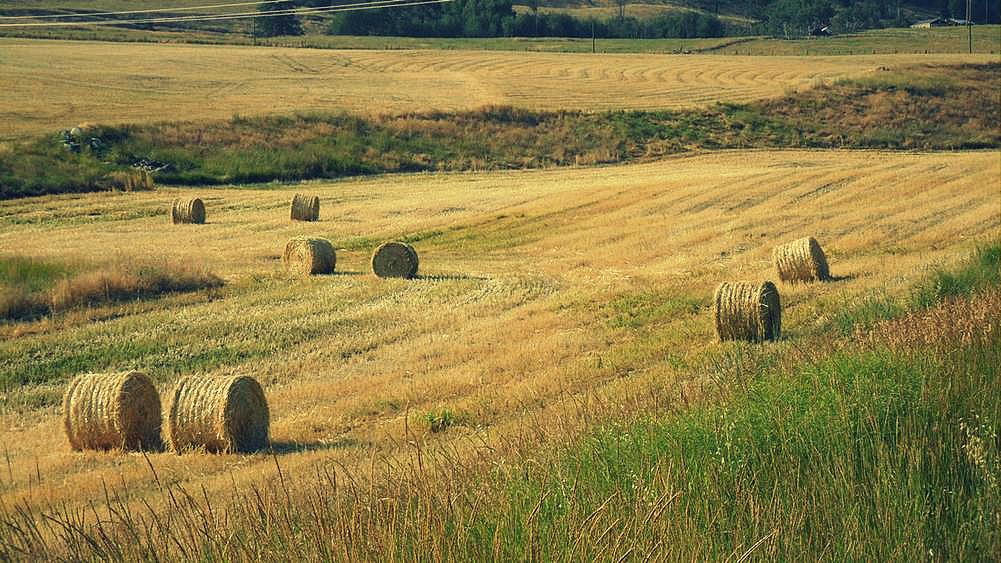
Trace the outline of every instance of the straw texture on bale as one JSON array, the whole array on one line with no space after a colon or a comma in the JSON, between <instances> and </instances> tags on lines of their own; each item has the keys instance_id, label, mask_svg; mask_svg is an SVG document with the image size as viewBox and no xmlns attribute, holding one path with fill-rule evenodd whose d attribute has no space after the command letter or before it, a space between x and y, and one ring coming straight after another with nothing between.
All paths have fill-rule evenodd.
<instances>
[{"instance_id":1,"label":"straw texture on bale","mask_svg":"<svg viewBox=\"0 0 1001 563\"><path fill-rule=\"evenodd\" d=\"M316 221L319 219L320 201L318 196L308 196L298 193L294 195L291 204L291 219L294 221Z\"/></svg>"},{"instance_id":2,"label":"straw texture on bale","mask_svg":"<svg viewBox=\"0 0 1001 563\"><path fill-rule=\"evenodd\" d=\"M413 247L405 243L399 242L388 242L378 247L372 256L372 267L375 274L379 277L391 277L412 278L417 274L419 263L417 253Z\"/></svg>"},{"instance_id":3,"label":"straw texture on bale","mask_svg":"<svg viewBox=\"0 0 1001 563\"><path fill-rule=\"evenodd\" d=\"M197 198L184 200L178 199L173 202L171 210L171 222L174 224L204 224L206 217L205 206L201 199Z\"/></svg>"},{"instance_id":4,"label":"straw texture on bale","mask_svg":"<svg viewBox=\"0 0 1001 563\"><path fill-rule=\"evenodd\" d=\"M108 374L86 374L77 376L71 381L63 399L64 427L71 446L75 450L91 449L104 450L119 448L125 450L158 449L163 445L160 437L161 415L161 406L159 394L150 379L140 371Z\"/></svg>"},{"instance_id":5,"label":"straw texture on bale","mask_svg":"<svg viewBox=\"0 0 1001 563\"><path fill-rule=\"evenodd\" d=\"M830 279L828 264L824 253L818 242L812 237L805 237L789 243L775 247L772 254L774 263L780 279L784 282L798 282L825 281Z\"/></svg>"},{"instance_id":6,"label":"straw texture on bale","mask_svg":"<svg viewBox=\"0 0 1001 563\"><path fill-rule=\"evenodd\" d=\"M781 305L778 290L772 282L767 281L762 283L752 282L722 282L715 291L713 311L717 336L720 341L743 340L755 342L777 340L781 332Z\"/></svg>"},{"instance_id":7,"label":"straw texture on bale","mask_svg":"<svg viewBox=\"0 0 1001 563\"><path fill-rule=\"evenodd\" d=\"M305 275L324 274L329 274L334 271L336 264L336 253L330 241L320 238L297 237L288 241L283 256L283 262L289 270Z\"/></svg>"},{"instance_id":8,"label":"straw texture on bale","mask_svg":"<svg viewBox=\"0 0 1001 563\"><path fill-rule=\"evenodd\" d=\"M178 452L194 448L202 448L210 452L240 453L259 450L267 446L269 434L269 410L263 390L256 380L247 376L227 377L185 377L179 380L172 392L167 410L166 437L169 447Z\"/></svg>"}]
</instances>

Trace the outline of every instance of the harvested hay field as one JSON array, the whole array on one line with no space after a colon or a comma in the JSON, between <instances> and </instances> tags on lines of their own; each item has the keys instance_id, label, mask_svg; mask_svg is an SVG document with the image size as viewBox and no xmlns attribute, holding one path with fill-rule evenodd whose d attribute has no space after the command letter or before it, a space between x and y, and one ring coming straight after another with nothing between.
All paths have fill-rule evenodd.
<instances>
[{"instance_id":1,"label":"harvested hay field","mask_svg":"<svg viewBox=\"0 0 1001 563\"><path fill-rule=\"evenodd\" d=\"M176 452L181 453L193 449L203 449L208 452L219 453L245 453L259 450L267 446L269 433L269 409L263 390L256 379L246 376L226 377L186 377L179 380L172 391L167 407L165 434L167 444Z\"/></svg>"},{"instance_id":2,"label":"harvested hay field","mask_svg":"<svg viewBox=\"0 0 1001 563\"><path fill-rule=\"evenodd\" d=\"M94 449L99 450L117 449L128 450L158 449L161 445L160 428L161 405L159 395L149 377L139 371L107 374L86 374L77 376L70 382L63 399L63 425L72 450Z\"/></svg>"},{"instance_id":3,"label":"harvested hay field","mask_svg":"<svg viewBox=\"0 0 1001 563\"><path fill-rule=\"evenodd\" d=\"M90 499L103 498L102 483L127 484L136 512L160 499L148 464L141 456L73 455L62 436L58 397L76 373L136 367L170 389L183 377L212 378L253 373L268 395L270 439L293 500L297 484L327 466L367 484L369 476L420 454L413 442L444 445L455 459L503 458L519 446L531 448L536 435L557 443L572 439L574 428L622 414L672 404L675 383L684 383L714 335L710 296L721 280L764 280L774 278L771 249L810 232L836 257L840 282L783 286L782 342L755 348L771 352L832 330L831 306L872 295L906 295L916 274L955 260L981 241L1001 235L1001 159L996 151L924 154L835 151L720 152L632 165L578 169L386 176L309 184L308 191L337 204L338 220L323 223L322 235L338 247L338 275L287 282L278 254L290 237L310 235L316 224L291 222L285 212L299 185L246 189L198 189L214 213L203 228L170 228L163 214L184 189L58 196L0 202L0 247L42 259L106 260L118 253L162 253L165 259L208 264L229 283L217 293L132 304L73 317L0 327L0 379L5 387L0 422L14 477L4 479L0 499L6 505L63 506L86 513ZM172 454L148 456L160 479L212 500L213 508L241 491L279 482L275 457ZM407 283L386 283L369 274L372 251L386 240L406 240L421 250L422 276ZM451 427L434 433L427 414L448 410Z\"/></svg>"},{"instance_id":4,"label":"harvested hay field","mask_svg":"<svg viewBox=\"0 0 1001 563\"><path fill-rule=\"evenodd\" d=\"M912 64L994 60L990 55L888 55L810 58L667 55L636 55L462 51L389 51L331 50L161 44L142 44L0 39L0 75L9 78L0 113L0 141L66 129L84 121L113 124L161 121L174 116L190 120L227 119L235 115L336 109L371 114L433 110L475 109L487 105L508 105L537 109L637 109L702 107L719 102L745 102L776 96L826 80L872 72L878 68Z\"/></svg>"}]
</instances>

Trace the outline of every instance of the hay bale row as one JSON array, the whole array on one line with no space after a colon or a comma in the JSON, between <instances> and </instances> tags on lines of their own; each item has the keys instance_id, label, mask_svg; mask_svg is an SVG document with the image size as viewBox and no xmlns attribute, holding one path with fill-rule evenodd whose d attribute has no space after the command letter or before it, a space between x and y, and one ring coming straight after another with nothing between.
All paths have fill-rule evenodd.
<instances>
[{"instance_id":1,"label":"hay bale row","mask_svg":"<svg viewBox=\"0 0 1001 563\"><path fill-rule=\"evenodd\" d=\"M775 247L772 254L774 264L781 281L786 282L799 282L826 281L830 279L828 264L824 252L814 237L805 237L795 241Z\"/></svg>"},{"instance_id":2,"label":"hay bale row","mask_svg":"<svg viewBox=\"0 0 1001 563\"><path fill-rule=\"evenodd\" d=\"M778 290L772 282L767 281L762 283L752 282L723 282L716 289L713 300L713 313L717 337L720 341L741 340L757 342L778 340L781 332L781 305Z\"/></svg>"},{"instance_id":3,"label":"hay bale row","mask_svg":"<svg viewBox=\"0 0 1001 563\"><path fill-rule=\"evenodd\" d=\"M171 212L171 222L174 224L204 224L206 219L205 206L201 199L197 198L191 199L177 199L173 201Z\"/></svg>"},{"instance_id":4,"label":"hay bale row","mask_svg":"<svg viewBox=\"0 0 1001 563\"><path fill-rule=\"evenodd\" d=\"M373 272L379 277L396 277L408 279L413 277L418 273L419 262L416 250L408 244L401 242L388 242L378 247L374 253L371 260Z\"/></svg>"},{"instance_id":5,"label":"hay bale row","mask_svg":"<svg viewBox=\"0 0 1001 563\"><path fill-rule=\"evenodd\" d=\"M322 238L296 237L287 242L282 258L285 267L291 271L304 275L327 274L333 273L336 265L336 254L333 246L330 241Z\"/></svg>"},{"instance_id":6,"label":"hay bale row","mask_svg":"<svg viewBox=\"0 0 1001 563\"><path fill-rule=\"evenodd\" d=\"M268 443L269 409L262 388L254 378L243 376L211 378L191 377L181 378L172 392L165 422L161 417L161 401L155 386L145 374L138 372L79 375L71 381L63 400L64 427L72 449L77 451L87 449L157 450L162 448L161 431L162 424L168 446L177 452L197 448L212 452L249 452L264 448Z\"/></svg>"},{"instance_id":7,"label":"hay bale row","mask_svg":"<svg viewBox=\"0 0 1001 563\"><path fill-rule=\"evenodd\" d=\"M291 220L296 221L307 221L312 222L319 220L320 201L318 196L307 196L302 194L296 193L293 198L291 204Z\"/></svg>"}]
</instances>

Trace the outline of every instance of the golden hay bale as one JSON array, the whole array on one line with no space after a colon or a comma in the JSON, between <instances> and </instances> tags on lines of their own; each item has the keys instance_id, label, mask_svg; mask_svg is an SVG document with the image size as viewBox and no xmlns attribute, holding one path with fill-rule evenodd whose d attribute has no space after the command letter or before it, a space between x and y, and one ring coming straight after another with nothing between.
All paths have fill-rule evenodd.
<instances>
[{"instance_id":1,"label":"golden hay bale","mask_svg":"<svg viewBox=\"0 0 1001 563\"><path fill-rule=\"evenodd\" d=\"M412 278L417 274L419 263L418 256L414 248L406 243L398 242L388 242L378 247L372 257L372 267L375 274L379 277L393 277Z\"/></svg>"},{"instance_id":2,"label":"golden hay bale","mask_svg":"<svg viewBox=\"0 0 1001 563\"><path fill-rule=\"evenodd\" d=\"M91 449L105 450L115 448L127 450L148 449L158 449L163 446L160 438L161 406L159 394L150 379L143 372L133 372L79 375L72 380L63 398L64 427L71 446L74 450Z\"/></svg>"},{"instance_id":3,"label":"golden hay bale","mask_svg":"<svg viewBox=\"0 0 1001 563\"><path fill-rule=\"evenodd\" d=\"M204 224L206 217L205 206L201 199L197 198L184 200L178 199L173 201L171 212L171 222L174 224Z\"/></svg>"},{"instance_id":4,"label":"golden hay bale","mask_svg":"<svg viewBox=\"0 0 1001 563\"><path fill-rule=\"evenodd\" d=\"M330 241L320 238L298 237L288 241L283 256L283 262L289 270L305 275L322 274L329 274L334 271L336 263L336 254L333 246Z\"/></svg>"},{"instance_id":5,"label":"golden hay bale","mask_svg":"<svg viewBox=\"0 0 1001 563\"><path fill-rule=\"evenodd\" d=\"M744 340L756 342L779 339L781 329L781 306L778 290L772 282L767 281L762 283L752 282L722 282L715 291L713 311L717 336L720 341L733 340Z\"/></svg>"},{"instance_id":6,"label":"golden hay bale","mask_svg":"<svg viewBox=\"0 0 1001 563\"><path fill-rule=\"evenodd\" d=\"M173 391L167 409L166 429L165 433L167 442L172 449L178 452L188 449L201 447L210 452L251 452L267 447L269 430L269 409L263 390L257 380L247 376L217 377L191 377L180 378Z\"/></svg>"},{"instance_id":7,"label":"golden hay bale","mask_svg":"<svg viewBox=\"0 0 1001 563\"><path fill-rule=\"evenodd\" d=\"M825 281L830 279L828 265L825 254L817 241L812 237L805 237L789 243L775 247L772 252L773 260L780 279L784 282L794 282Z\"/></svg>"},{"instance_id":8,"label":"golden hay bale","mask_svg":"<svg viewBox=\"0 0 1001 563\"><path fill-rule=\"evenodd\" d=\"M291 204L291 219L294 221L317 221L319 217L320 201L318 196L307 196L302 194L296 193L293 198Z\"/></svg>"}]
</instances>

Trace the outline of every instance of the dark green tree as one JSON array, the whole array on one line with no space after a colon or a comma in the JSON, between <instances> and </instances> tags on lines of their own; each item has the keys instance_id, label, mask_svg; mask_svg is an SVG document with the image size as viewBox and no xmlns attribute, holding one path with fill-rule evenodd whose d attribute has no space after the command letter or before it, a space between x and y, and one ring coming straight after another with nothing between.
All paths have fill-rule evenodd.
<instances>
[{"instance_id":1,"label":"dark green tree","mask_svg":"<svg viewBox=\"0 0 1001 563\"><path fill-rule=\"evenodd\" d=\"M254 19L254 29L253 33L255 37L268 37L294 35L303 35L303 29L299 17L290 11L297 7L294 2L288 1L261 5L257 9L262 15ZM277 14L269 14L269 12L286 12Z\"/></svg>"}]
</instances>

